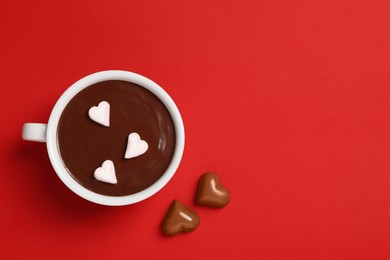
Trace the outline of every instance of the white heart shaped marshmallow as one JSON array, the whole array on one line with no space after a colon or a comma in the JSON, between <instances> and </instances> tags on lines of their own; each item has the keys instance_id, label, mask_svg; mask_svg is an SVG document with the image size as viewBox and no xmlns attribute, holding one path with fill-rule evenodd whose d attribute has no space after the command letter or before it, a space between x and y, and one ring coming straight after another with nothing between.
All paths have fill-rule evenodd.
<instances>
[{"instance_id":1,"label":"white heart shaped marshmallow","mask_svg":"<svg viewBox=\"0 0 390 260\"><path fill-rule=\"evenodd\" d=\"M104 182L112 184L116 184L117 183L117 179L115 174L115 170L113 162L111 160L107 160L103 162L102 166L96 169L94 173L94 177L98 180Z\"/></svg>"},{"instance_id":2,"label":"white heart shaped marshmallow","mask_svg":"<svg viewBox=\"0 0 390 260\"><path fill-rule=\"evenodd\" d=\"M98 105L99 106L94 106L89 109L88 114L91 120L95 121L95 122L107 127L109 127L110 123L110 105L109 103L105 101L101 101Z\"/></svg>"},{"instance_id":3,"label":"white heart shaped marshmallow","mask_svg":"<svg viewBox=\"0 0 390 260\"><path fill-rule=\"evenodd\" d=\"M136 157L141 155L145 153L148 149L148 144L146 141L142 140L141 139L138 133L132 132L134 133L129 134L128 139L127 148L125 154L125 158L128 159Z\"/></svg>"}]
</instances>

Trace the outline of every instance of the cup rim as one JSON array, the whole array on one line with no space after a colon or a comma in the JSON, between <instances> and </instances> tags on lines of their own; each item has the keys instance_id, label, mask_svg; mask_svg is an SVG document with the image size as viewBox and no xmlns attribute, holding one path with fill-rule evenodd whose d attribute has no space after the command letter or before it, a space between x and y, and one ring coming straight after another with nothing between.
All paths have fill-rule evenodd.
<instances>
[{"instance_id":1,"label":"cup rim","mask_svg":"<svg viewBox=\"0 0 390 260\"><path fill-rule=\"evenodd\" d=\"M56 103L50 115L47 127L47 149L50 160L56 173L61 180L68 188L81 197L92 202L103 205L112 206L116 206L127 205L139 202L152 196L164 187L174 175L180 163L184 149L185 137L183 121L179 111L175 103L169 95L155 82L139 74L132 72L120 70L105 70L88 75L80 79L70 86L61 96ZM108 80L121 80L131 82L145 88L153 93L161 100L168 110L174 123L176 139L174 153L171 161L168 167L161 177L153 184L147 188L139 192L124 196L109 196L96 193L84 187L73 178L65 167L60 156L57 139L57 129L60 117L65 107L72 98L82 90L93 84Z\"/></svg>"}]
</instances>

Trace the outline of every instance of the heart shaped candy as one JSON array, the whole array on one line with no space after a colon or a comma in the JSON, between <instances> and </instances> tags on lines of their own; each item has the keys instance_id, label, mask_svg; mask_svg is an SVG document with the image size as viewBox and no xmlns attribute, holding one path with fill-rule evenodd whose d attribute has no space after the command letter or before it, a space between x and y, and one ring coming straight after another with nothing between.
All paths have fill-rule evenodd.
<instances>
[{"instance_id":1,"label":"heart shaped candy","mask_svg":"<svg viewBox=\"0 0 390 260\"><path fill-rule=\"evenodd\" d=\"M228 190L222 186L218 177L215 173L208 172L202 175L199 180L197 192L195 200L196 204L205 206L221 208L225 206L229 203L230 199L230 194Z\"/></svg>"},{"instance_id":2,"label":"heart shaped candy","mask_svg":"<svg viewBox=\"0 0 390 260\"><path fill-rule=\"evenodd\" d=\"M145 153L148 149L148 144L146 141L142 140L141 139L138 133L132 132L134 133L129 134L128 139L127 148L125 154L125 158L128 159L139 156Z\"/></svg>"},{"instance_id":3,"label":"heart shaped candy","mask_svg":"<svg viewBox=\"0 0 390 260\"><path fill-rule=\"evenodd\" d=\"M88 112L90 119L104 126L109 127L110 123L110 105L108 102L104 101L103 101L99 103L98 106L91 107Z\"/></svg>"},{"instance_id":4,"label":"heart shaped candy","mask_svg":"<svg viewBox=\"0 0 390 260\"><path fill-rule=\"evenodd\" d=\"M161 226L162 230L166 235L173 236L178 234L182 232L189 232L195 230L199 225L200 221L199 217L195 211L194 211L177 200L174 200L171 204L162 222Z\"/></svg>"},{"instance_id":5,"label":"heart shaped candy","mask_svg":"<svg viewBox=\"0 0 390 260\"><path fill-rule=\"evenodd\" d=\"M111 160L107 160L103 162L102 166L96 169L94 173L94 177L98 180L104 182L112 184L116 184L117 183L117 179L115 174L115 170L113 162Z\"/></svg>"}]
</instances>

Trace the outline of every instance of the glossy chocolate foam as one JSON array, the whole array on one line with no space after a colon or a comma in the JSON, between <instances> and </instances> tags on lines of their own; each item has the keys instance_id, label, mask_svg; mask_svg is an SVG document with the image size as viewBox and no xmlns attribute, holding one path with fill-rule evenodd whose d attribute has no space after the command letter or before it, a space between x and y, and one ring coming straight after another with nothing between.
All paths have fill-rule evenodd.
<instances>
[{"instance_id":1,"label":"glossy chocolate foam","mask_svg":"<svg viewBox=\"0 0 390 260\"><path fill-rule=\"evenodd\" d=\"M143 190L153 184L162 176L172 160L175 146L175 128L171 117L165 106L154 94L142 87L126 81L111 80L94 84L79 92L66 106L60 118L58 126L57 137L60 155L65 167L75 180L88 189L99 194L113 196L123 196L133 194ZM128 136L131 132L137 132L149 145L147 152L141 156L129 159L124 159ZM91 107L98 105L102 101L107 101L110 105L110 126L106 127L96 123L88 117L88 112ZM94 171L106 160L112 160L116 169L117 184L113 185L98 181L94 177Z\"/></svg>"}]
</instances>

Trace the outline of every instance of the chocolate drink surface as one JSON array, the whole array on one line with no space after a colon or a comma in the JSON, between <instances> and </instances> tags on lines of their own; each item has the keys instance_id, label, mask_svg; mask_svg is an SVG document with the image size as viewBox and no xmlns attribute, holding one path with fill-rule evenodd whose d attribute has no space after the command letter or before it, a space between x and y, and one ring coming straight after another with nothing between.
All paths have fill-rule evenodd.
<instances>
[{"instance_id":1,"label":"chocolate drink surface","mask_svg":"<svg viewBox=\"0 0 390 260\"><path fill-rule=\"evenodd\" d=\"M57 139L61 158L65 167L75 180L88 189L99 194L113 196L123 196L133 194L143 190L155 183L163 174L168 167L172 159L175 146L175 130L173 121L167 109L157 96L141 86L125 81L112 80L96 83L86 88L77 94L66 106L60 118L57 133ZM138 133L149 145L148 150L140 156L129 159L124 158L129 134L133 132ZM110 123L109 127L98 124L89 118L88 112L91 107L98 105L102 100L110 103ZM94 179L94 172L106 160L111 160L115 168L117 184L110 184Z\"/></svg>"}]
</instances>

